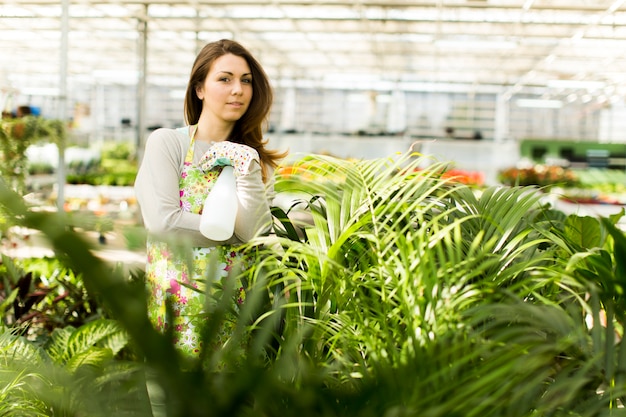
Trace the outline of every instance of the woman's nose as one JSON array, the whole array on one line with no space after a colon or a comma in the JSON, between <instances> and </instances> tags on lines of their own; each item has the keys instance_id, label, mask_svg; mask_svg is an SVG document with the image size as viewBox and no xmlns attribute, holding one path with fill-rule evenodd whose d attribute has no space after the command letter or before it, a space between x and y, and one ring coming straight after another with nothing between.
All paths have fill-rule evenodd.
<instances>
[{"instance_id":1,"label":"woman's nose","mask_svg":"<svg viewBox=\"0 0 626 417\"><path fill-rule=\"evenodd\" d=\"M242 86L241 81L234 81L232 85L232 94L234 95L238 95L242 93Z\"/></svg>"}]
</instances>

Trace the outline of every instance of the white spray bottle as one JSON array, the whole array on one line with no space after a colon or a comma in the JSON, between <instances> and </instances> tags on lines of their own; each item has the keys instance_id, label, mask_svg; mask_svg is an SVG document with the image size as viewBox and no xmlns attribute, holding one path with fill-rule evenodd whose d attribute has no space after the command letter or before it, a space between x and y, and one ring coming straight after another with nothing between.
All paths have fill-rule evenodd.
<instances>
[{"instance_id":1,"label":"white spray bottle","mask_svg":"<svg viewBox=\"0 0 626 417\"><path fill-rule=\"evenodd\" d=\"M225 241L232 237L234 231L235 223L238 207L238 200L236 190L236 182L234 174L234 170L232 166L223 166L222 172L221 172L205 200L201 217L200 228L200 232L209 239L216 241Z\"/></svg>"}]
</instances>

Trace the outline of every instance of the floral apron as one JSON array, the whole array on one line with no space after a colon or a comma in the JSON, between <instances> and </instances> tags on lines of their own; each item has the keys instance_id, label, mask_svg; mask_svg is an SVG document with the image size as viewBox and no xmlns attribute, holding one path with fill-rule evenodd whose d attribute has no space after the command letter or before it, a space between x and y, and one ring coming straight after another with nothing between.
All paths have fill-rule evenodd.
<instances>
[{"instance_id":1,"label":"floral apron","mask_svg":"<svg viewBox=\"0 0 626 417\"><path fill-rule=\"evenodd\" d=\"M148 314L150 320L157 330L163 331L172 327L175 347L185 355L193 357L197 356L201 349L200 330L208 318L205 312L206 295L204 282L223 280L229 276L229 272L236 263L240 268L244 257L231 246L227 245L205 248L192 248L190 253L182 254L166 243L149 237L147 247L146 281L148 288ZM180 207L187 212L201 214L204 200L207 194L211 189L221 171L221 166L206 173L193 163L195 136L195 129L190 139L189 149L186 155L179 183L180 193ZM225 344L234 327L233 317L227 317L220 329L218 340L212 341L219 345ZM245 295L243 288L238 280L235 304L241 304ZM166 301L172 304L173 313L170 318L166 313ZM180 128L184 131L188 128Z\"/></svg>"}]
</instances>

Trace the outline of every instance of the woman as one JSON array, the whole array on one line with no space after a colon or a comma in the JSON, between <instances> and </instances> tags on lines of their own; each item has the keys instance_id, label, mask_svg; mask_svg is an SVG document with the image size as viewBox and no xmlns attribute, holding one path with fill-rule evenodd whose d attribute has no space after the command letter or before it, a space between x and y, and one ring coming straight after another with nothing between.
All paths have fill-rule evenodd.
<instances>
[{"instance_id":1,"label":"woman","mask_svg":"<svg viewBox=\"0 0 626 417\"><path fill-rule=\"evenodd\" d=\"M199 327L205 319L203 294L188 287L203 289L204 280L216 280L228 277L228 271L235 265L240 266L243 256L235 250L236 246L268 230L271 224L270 206L273 195L273 171L283 154L266 148L267 141L263 137L263 125L267 121L273 98L271 87L265 72L253 56L239 43L229 40L221 40L206 45L199 53L193 65L186 93L184 106L186 127L178 129L158 129L149 136L135 184L136 195L148 234L146 276L150 292L148 314L157 329L173 328L175 346L186 355L195 356L200 350ZM211 241L199 232L203 201L220 173L224 161L234 166L239 207L233 236L225 241ZM191 243L192 254L180 253L174 241ZM171 300L174 316L166 317L165 300ZM223 328L220 343L227 341L227 330ZM209 271L216 258L218 271ZM237 299L242 302L244 293L241 287Z\"/></svg>"}]
</instances>

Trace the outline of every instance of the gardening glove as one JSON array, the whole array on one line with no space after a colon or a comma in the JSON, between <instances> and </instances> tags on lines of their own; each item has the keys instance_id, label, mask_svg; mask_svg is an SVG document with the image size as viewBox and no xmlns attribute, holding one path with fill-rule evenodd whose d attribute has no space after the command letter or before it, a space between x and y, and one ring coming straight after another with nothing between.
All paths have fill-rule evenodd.
<instances>
[{"instance_id":1,"label":"gardening glove","mask_svg":"<svg viewBox=\"0 0 626 417\"><path fill-rule=\"evenodd\" d=\"M260 164L258 152L253 148L246 145L227 141L222 141L213 144L205 154L201 158L199 164L200 168L205 172L207 172L218 166L224 166L228 165L233 166L235 176L238 177L246 175L250 173L250 168L252 161L256 160Z\"/></svg>"}]
</instances>

